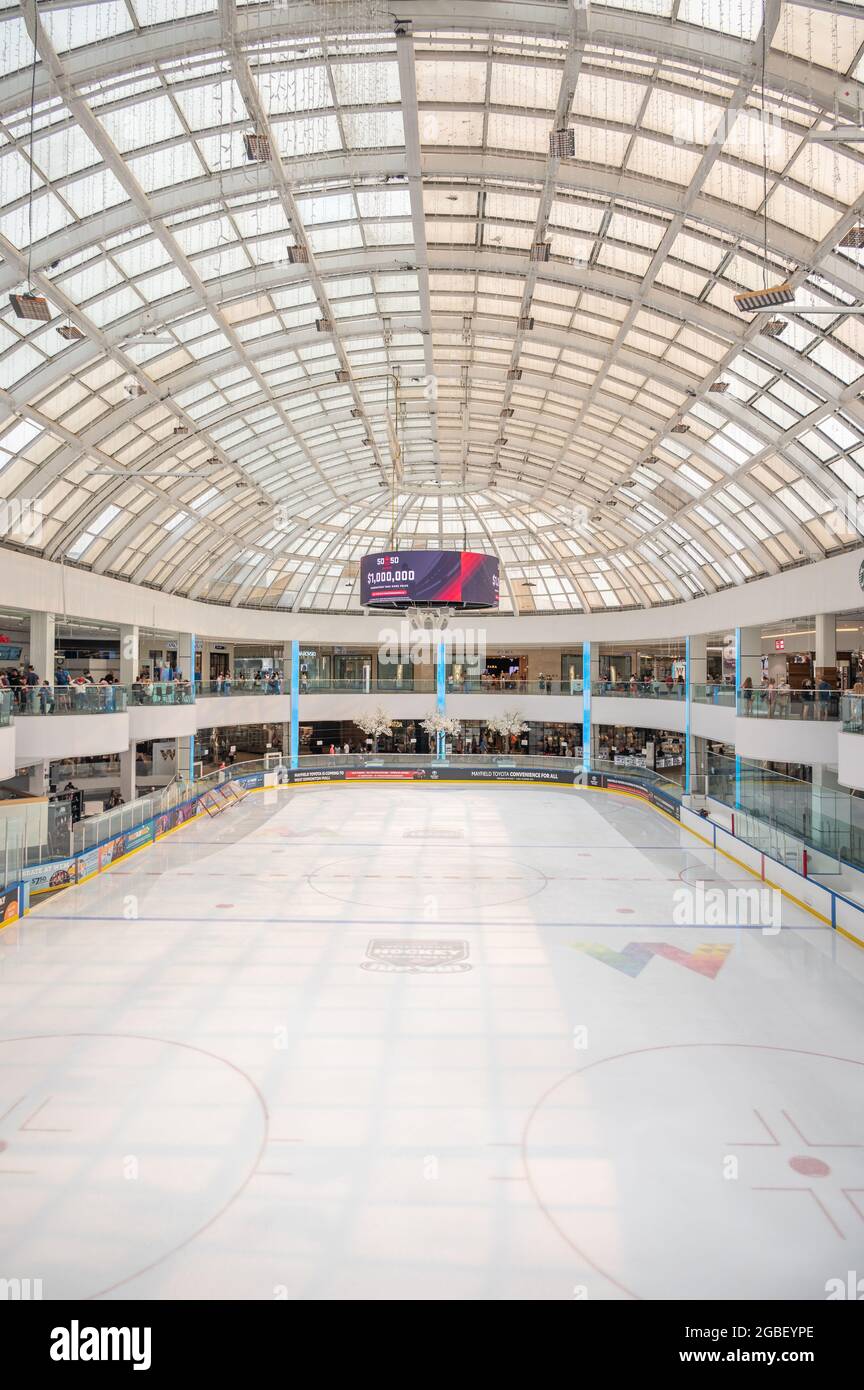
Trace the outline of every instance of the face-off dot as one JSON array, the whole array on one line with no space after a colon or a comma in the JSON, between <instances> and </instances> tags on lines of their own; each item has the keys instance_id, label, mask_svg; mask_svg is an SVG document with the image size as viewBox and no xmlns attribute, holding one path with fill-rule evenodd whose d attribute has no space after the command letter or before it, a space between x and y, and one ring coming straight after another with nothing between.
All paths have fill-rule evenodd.
<instances>
[{"instance_id":1,"label":"face-off dot","mask_svg":"<svg viewBox=\"0 0 864 1390\"><path fill-rule=\"evenodd\" d=\"M801 1175L815 1177L824 1177L830 1174L830 1167L822 1160L809 1156L800 1155L792 1157L789 1161L789 1167Z\"/></svg>"}]
</instances>

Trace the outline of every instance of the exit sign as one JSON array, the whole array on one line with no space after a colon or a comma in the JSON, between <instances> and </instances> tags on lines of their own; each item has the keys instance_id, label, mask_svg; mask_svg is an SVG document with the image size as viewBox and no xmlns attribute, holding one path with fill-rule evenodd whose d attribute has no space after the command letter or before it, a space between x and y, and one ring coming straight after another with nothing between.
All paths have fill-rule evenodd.
<instances>
[{"instance_id":1,"label":"exit sign","mask_svg":"<svg viewBox=\"0 0 864 1390\"><path fill-rule=\"evenodd\" d=\"M781 638L775 640L775 651L785 651L785 640Z\"/></svg>"}]
</instances>

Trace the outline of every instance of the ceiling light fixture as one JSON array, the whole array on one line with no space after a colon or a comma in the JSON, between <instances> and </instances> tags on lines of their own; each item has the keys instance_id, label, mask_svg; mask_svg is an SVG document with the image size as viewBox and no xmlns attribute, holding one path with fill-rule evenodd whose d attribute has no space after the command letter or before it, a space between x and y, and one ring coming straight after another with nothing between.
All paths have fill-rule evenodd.
<instances>
[{"instance_id":1,"label":"ceiling light fixture","mask_svg":"<svg viewBox=\"0 0 864 1390\"><path fill-rule=\"evenodd\" d=\"M739 311L743 313L790 303L794 300L794 290L788 281L781 284L759 290L745 291L734 295L734 302Z\"/></svg>"},{"instance_id":2,"label":"ceiling light fixture","mask_svg":"<svg viewBox=\"0 0 864 1390\"><path fill-rule=\"evenodd\" d=\"M50 321L51 317L51 310L46 298L31 292L21 294L10 294L9 299L12 307L19 318L31 320Z\"/></svg>"}]
</instances>

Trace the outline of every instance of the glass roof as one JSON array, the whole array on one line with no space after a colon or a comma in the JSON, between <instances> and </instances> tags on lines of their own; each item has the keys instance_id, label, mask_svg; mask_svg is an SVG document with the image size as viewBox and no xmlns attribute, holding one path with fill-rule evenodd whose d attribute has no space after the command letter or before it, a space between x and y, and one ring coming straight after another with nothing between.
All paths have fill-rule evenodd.
<instances>
[{"instance_id":1,"label":"glass roof","mask_svg":"<svg viewBox=\"0 0 864 1390\"><path fill-rule=\"evenodd\" d=\"M7 505L7 541L103 573L209 601L295 610L357 609L359 556L382 547L464 546L496 553L502 562L502 609L525 613L649 606L705 594L861 543L864 526L864 320L847 311L864 303L864 144L820 135L861 121L864 6L716 0L610 0L606 5L512 3L503 29L496 4L400 0L401 34L381 0L248 4L237 0L0 0L0 501ZM795 313L739 313L733 295L790 281ZM8 296L32 291L48 300L49 321L17 317Z\"/></svg>"}]
</instances>

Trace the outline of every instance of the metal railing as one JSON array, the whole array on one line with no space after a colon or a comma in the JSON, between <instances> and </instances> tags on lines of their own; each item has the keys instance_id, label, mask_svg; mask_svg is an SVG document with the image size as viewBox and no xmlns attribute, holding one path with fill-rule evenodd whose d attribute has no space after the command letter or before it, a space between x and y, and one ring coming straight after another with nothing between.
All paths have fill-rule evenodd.
<instances>
[{"instance_id":1,"label":"metal railing","mask_svg":"<svg viewBox=\"0 0 864 1390\"><path fill-rule=\"evenodd\" d=\"M686 688L684 682L673 682L669 685L664 681L640 681L634 680L625 682L597 681L591 683L592 695L607 697L654 699L666 699L680 701L685 698Z\"/></svg>"},{"instance_id":2,"label":"metal railing","mask_svg":"<svg viewBox=\"0 0 864 1390\"><path fill-rule=\"evenodd\" d=\"M273 681L256 681L250 678L224 678L198 683L197 690L199 698L239 696L256 696L290 694L290 687L284 685L280 676Z\"/></svg>"},{"instance_id":3,"label":"metal railing","mask_svg":"<svg viewBox=\"0 0 864 1390\"><path fill-rule=\"evenodd\" d=\"M436 680L429 678L404 678L380 677L374 678L370 675L368 680L362 677L305 677L300 675L299 694L314 694L347 692L368 693L411 693L433 694L436 690Z\"/></svg>"},{"instance_id":4,"label":"metal railing","mask_svg":"<svg viewBox=\"0 0 864 1390\"><path fill-rule=\"evenodd\" d=\"M195 689L191 684L184 681L156 682L146 681L136 681L128 688L129 694L128 702L130 706L141 707L184 705L195 703Z\"/></svg>"},{"instance_id":5,"label":"metal railing","mask_svg":"<svg viewBox=\"0 0 864 1390\"><path fill-rule=\"evenodd\" d=\"M739 717L771 718L793 720L837 721L840 717L840 693L832 690L795 690L766 686L755 688L742 687L737 692L737 713Z\"/></svg>"},{"instance_id":6,"label":"metal railing","mask_svg":"<svg viewBox=\"0 0 864 1390\"><path fill-rule=\"evenodd\" d=\"M843 732L859 734L864 733L864 695L844 695L840 701L840 716Z\"/></svg>"},{"instance_id":7,"label":"metal railing","mask_svg":"<svg viewBox=\"0 0 864 1390\"><path fill-rule=\"evenodd\" d=\"M44 715L69 715L121 713L127 709L127 688L115 684L97 685L73 684L67 685L39 685L19 687L12 690L12 713L15 718Z\"/></svg>"},{"instance_id":8,"label":"metal railing","mask_svg":"<svg viewBox=\"0 0 864 1390\"><path fill-rule=\"evenodd\" d=\"M718 707L735 708L736 702L736 691L734 685L710 683L694 683L691 687L691 702L698 704L714 705Z\"/></svg>"},{"instance_id":9,"label":"metal railing","mask_svg":"<svg viewBox=\"0 0 864 1390\"><path fill-rule=\"evenodd\" d=\"M491 676L469 676L458 678L450 676L447 680L447 692L457 694L480 694L509 695L519 694L528 695L582 695L583 685L581 679L565 680L549 677L530 679L521 679L509 677L500 678Z\"/></svg>"},{"instance_id":10,"label":"metal railing","mask_svg":"<svg viewBox=\"0 0 864 1390\"><path fill-rule=\"evenodd\" d=\"M298 767L339 767L358 768L426 766L433 765L440 766L523 767L541 767L571 770L582 767L581 749L579 756L571 758L554 755L534 755L498 753L474 753L452 754L440 760L434 753L345 753L301 755L298 760Z\"/></svg>"}]
</instances>

